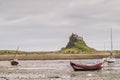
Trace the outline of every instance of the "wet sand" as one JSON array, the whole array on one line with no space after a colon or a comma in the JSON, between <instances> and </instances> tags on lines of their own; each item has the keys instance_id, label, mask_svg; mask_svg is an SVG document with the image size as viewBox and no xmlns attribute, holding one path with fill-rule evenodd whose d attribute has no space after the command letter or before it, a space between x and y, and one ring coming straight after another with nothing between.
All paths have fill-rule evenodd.
<instances>
[{"instance_id":1,"label":"wet sand","mask_svg":"<svg viewBox=\"0 0 120 80\"><path fill-rule=\"evenodd\" d=\"M102 70L94 71L74 71L70 65L70 63L69 65L70 60L19 60L19 63L21 63L17 66L12 66L10 65L10 61L0 61L0 80L119 80L120 78L120 59L116 59L118 60L114 63L116 64L112 64L108 66L108 64L104 64ZM102 61L99 59L88 59L86 60L72 60L72 61L80 63L79 62L85 63L88 62L95 62Z\"/></svg>"}]
</instances>

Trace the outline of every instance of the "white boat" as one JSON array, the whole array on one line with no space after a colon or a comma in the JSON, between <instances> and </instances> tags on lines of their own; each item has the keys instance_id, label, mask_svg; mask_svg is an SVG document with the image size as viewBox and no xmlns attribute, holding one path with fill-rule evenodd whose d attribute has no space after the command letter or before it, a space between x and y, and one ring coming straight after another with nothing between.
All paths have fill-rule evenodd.
<instances>
[{"instance_id":1,"label":"white boat","mask_svg":"<svg viewBox=\"0 0 120 80\"><path fill-rule=\"evenodd\" d=\"M114 56L113 55L106 58L106 62L110 63L114 63L116 61Z\"/></svg>"},{"instance_id":2,"label":"white boat","mask_svg":"<svg viewBox=\"0 0 120 80\"><path fill-rule=\"evenodd\" d=\"M115 61L115 56L113 54L113 50L112 37L112 27L111 29L111 48L110 55L106 58L106 62L110 63L114 63L116 60Z\"/></svg>"}]
</instances>

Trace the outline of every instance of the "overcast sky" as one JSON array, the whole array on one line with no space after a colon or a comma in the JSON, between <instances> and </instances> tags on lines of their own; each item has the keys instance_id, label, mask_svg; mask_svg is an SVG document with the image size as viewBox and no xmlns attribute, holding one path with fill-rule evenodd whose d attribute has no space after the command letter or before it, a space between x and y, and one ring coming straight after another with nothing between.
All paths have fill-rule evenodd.
<instances>
[{"instance_id":1,"label":"overcast sky","mask_svg":"<svg viewBox=\"0 0 120 80\"><path fill-rule=\"evenodd\" d=\"M120 0L0 0L0 50L15 50L19 45L20 49L20 50L27 51L54 51L59 50L63 47L65 47L69 40L69 36L73 33L75 33L83 37L87 45L98 50L105 50L110 49L110 28L112 28L113 32L113 49L119 49L120 51Z\"/></svg>"}]
</instances>

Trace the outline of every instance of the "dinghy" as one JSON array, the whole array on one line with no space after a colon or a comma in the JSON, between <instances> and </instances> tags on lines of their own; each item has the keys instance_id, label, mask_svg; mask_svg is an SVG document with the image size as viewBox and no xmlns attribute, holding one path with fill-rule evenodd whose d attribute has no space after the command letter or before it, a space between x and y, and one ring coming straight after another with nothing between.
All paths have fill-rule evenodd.
<instances>
[{"instance_id":1,"label":"dinghy","mask_svg":"<svg viewBox=\"0 0 120 80\"><path fill-rule=\"evenodd\" d=\"M75 71L86 71L90 70L88 71L94 70L98 70L102 68L102 63L103 65L104 61L94 64L82 64L78 63L80 64L76 63L70 61L70 64Z\"/></svg>"},{"instance_id":2,"label":"dinghy","mask_svg":"<svg viewBox=\"0 0 120 80\"><path fill-rule=\"evenodd\" d=\"M18 65L20 63L16 60L18 59L15 59L11 61L11 65Z\"/></svg>"}]
</instances>

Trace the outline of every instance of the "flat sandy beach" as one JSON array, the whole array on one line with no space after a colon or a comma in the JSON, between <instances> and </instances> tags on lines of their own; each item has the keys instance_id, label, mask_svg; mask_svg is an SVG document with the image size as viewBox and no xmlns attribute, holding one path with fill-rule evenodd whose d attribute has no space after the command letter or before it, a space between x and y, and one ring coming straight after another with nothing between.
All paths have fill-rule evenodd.
<instances>
[{"instance_id":1,"label":"flat sandy beach","mask_svg":"<svg viewBox=\"0 0 120 80\"><path fill-rule=\"evenodd\" d=\"M71 67L69 62L72 61L70 60L19 60L19 65L17 66L12 66L10 65L10 61L0 61L0 80L119 80L120 78L120 61L118 58L115 63L115 64L110 65L104 64L102 69L101 70L93 71L74 71L72 67ZM97 62L102 60L100 59L84 59L80 60L72 60L74 62L78 63L83 62L81 63L92 62Z\"/></svg>"}]
</instances>

